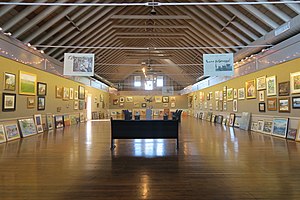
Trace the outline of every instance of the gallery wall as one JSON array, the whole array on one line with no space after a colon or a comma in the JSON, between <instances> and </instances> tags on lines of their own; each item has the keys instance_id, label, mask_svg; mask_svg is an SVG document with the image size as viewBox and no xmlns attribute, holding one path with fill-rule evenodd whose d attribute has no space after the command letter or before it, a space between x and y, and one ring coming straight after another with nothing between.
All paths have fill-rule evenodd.
<instances>
[{"instance_id":1,"label":"gallery wall","mask_svg":"<svg viewBox=\"0 0 300 200\"><path fill-rule=\"evenodd\" d=\"M289 95L279 96L278 91L278 83L290 81L290 73L300 72L300 59L296 59L291 61L287 62L253 73L233 79L223 83L194 92L188 95L193 99L190 105L190 110L192 115L198 112L203 111L212 111L216 113L224 112L227 113L232 113L250 112L255 115L266 116L275 116L296 117L300 117L299 109L292 108L292 97L300 96L300 94L292 94L291 91ZM224 87L236 89L244 88L247 89L245 85L247 81L255 80L256 83L258 78L264 76L268 77L272 76L276 76L277 95L267 96L265 89L259 91L263 91L264 95L264 100L259 102L259 93L260 92L256 91L256 98L248 99L247 98L240 100L236 97L237 103L237 111L233 111L233 100L226 100L227 108L228 109L224 110L220 109L221 107L222 101L219 100L219 110L216 105L215 91L223 91ZM287 96L290 100L290 104L291 103L289 112L279 112L279 108L278 101L279 98L286 98ZM272 111L267 109L267 98L277 98L277 109ZM265 103L265 112L259 112L259 103ZM207 96L211 91L211 96L210 100L207 100ZM203 99L201 102L200 98L200 93L202 93Z\"/></svg>"},{"instance_id":2,"label":"gallery wall","mask_svg":"<svg viewBox=\"0 0 300 200\"><path fill-rule=\"evenodd\" d=\"M108 105L109 96L106 92L90 87L81 84L65 78L52 74L43 71L9 59L0 56L0 78L1 82L0 87L1 96L5 93L16 94L16 111L0 111L0 120L10 119L31 116L38 113L44 115L47 113L58 114L69 114L82 112L86 113L85 110L74 109L74 104L75 100L68 99L64 100L61 98L56 98L56 87L60 87L73 88L74 92L77 91L79 86L84 86L86 94L92 94L92 111L97 111L106 112ZM33 96L29 95L19 94L19 72L21 71L22 71L37 75L37 82L42 82L47 84L47 92L45 96L45 110L37 110L37 95ZM13 91L8 90L4 90L4 73L6 72L11 73L16 75L16 89ZM27 108L27 97L35 97L35 104L34 108ZM3 101L2 96L0 100L2 107ZM100 94L103 98L103 101L100 101Z\"/></svg>"}]
</instances>

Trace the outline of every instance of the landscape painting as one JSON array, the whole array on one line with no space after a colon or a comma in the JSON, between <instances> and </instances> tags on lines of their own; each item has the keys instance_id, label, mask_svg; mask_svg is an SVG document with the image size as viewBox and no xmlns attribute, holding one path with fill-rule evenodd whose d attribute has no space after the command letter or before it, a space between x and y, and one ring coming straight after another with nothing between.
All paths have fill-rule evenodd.
<instances>
[{"instance_id":1,"label":"landscape painting","mask_svg":"<svg viewBox=\"0 0 300 200\"><path fill-rule=\"evenodd\" d=\"M277 118L273 119L273 131L272 135L274 135L280 137L286 138L287 131L288 129L288 125L289 119L287 118Z\"/></svg>"},{"instance_id":2,"label":"landscape painting","mask_svg":"<svg viewBox=\"0 0 300 200\"><path fill-rule=\"evenodd\" d=\"M30 136L36 134L37 134L36 125L35 127L34 119L32 118L29 118L25 119L19 119L18 121L22 137L25 137Z\"/></svg>"},{"instance_id":3,"label":"landscape painting","mask_svg":"<svg viewBox=\"0 0 300 200\"><path fill-rule=\"evenodd\" d=\"M35 74L27 73L29 72L20 71L19 74L19 94L31 95L35 95L36 93L36 88L37 76Z\"/></svg>"}]
</instances>

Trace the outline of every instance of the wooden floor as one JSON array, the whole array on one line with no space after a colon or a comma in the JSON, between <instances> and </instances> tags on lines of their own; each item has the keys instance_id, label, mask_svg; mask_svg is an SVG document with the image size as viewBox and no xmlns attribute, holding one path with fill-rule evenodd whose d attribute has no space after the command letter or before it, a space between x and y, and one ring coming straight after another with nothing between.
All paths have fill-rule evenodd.
<instances>
[{"instance_id":1,"label":"wooden floor","mask_svg":"<svg viewBox=\"0 0 300 200\"><path fill-rule=\"evenodd\" d=\"M295 142L257 133L249 133L241 130L221 126L187 117L182 119L180 127L180 150L176 151L176 140L122 140L116 141L117 148L111 153L110 148L110 122L92 122L71 127L54 132L40 134L35 136L4 144L0 144L0 200L10 199L14 200L23 199L34 200L53 199L57 200L66 199L76 200L99 199L115 200L120 199L130 200L141 199L174 200L197 199L300 199L300 144Z\"/></svg>"}]
</instances>

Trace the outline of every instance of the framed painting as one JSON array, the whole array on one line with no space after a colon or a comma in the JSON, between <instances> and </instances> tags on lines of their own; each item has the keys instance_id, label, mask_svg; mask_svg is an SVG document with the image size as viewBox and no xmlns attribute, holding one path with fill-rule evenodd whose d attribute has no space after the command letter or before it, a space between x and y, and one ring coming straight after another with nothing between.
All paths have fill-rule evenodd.
<instances>
[{"instance_id":1,"label":"framed painting","mask_svg":"<svg viewBox=\"0 0 300 200\"><path fill-rule=\"evenodd\" d=\"M129 103L133 102L133 97L131 96L127 96L126 98L126 102L130 102Z\"/></svg>"},{"instance_id":2,"label":"framed painting","mask_svg":"<svg viewBox=\"0 0 300 200\"><path fill-rule=\"evenodd\" d=\"M227 102L225 101L223 101L223 110L226 111L227 111Z\"/></svg>"},{"instance_id":3,"label":"framed painting","mask_svg":"<svg viewBox=\"0 0 300 200\"><path fill-rule=\"evenodd\" d=\"M300 122L298 125L298 128L295 140L298 141L300 141Z\"/></svg>"},{"instance_id":4,"label":"framed painting","mask_svg":"<svg viewBox=\"0 0 300 200\"><path fill-rule=\"evenodd\" d=\"M280 137L286 138L288 127L289 119L287 118L274 118L273 121L273 131L272 135Z\"/></svg>"},{"instance_id":5,"label":"framed painting","mask_svg":"<svg viewBox=\"0 0 300 200\"><path fill-rule=\"evenodd\" d=\"M176 97L175 96L171 96L170 98L170 102L176 102Z\"/></svg>"},{"instance_id":6,"label":"framed painting","mask_svg":"<svg viewBox=\"0 0 300 200\"><path fill-rule=\"evenodd\" d=\"M37 85L37 95L40 96L46 96L47 92L47 84L46 83L38 82Z\"/></svg>"},{"instance_id":7,"label":"framed painting","mask_svg":"<svg viewBox=\"0 0 300 200\"><path fill-rule=\"evenodd\" d=\"M121 103L120 101L119 107L123 108L124 107L124 103Z\"/></svg>"},{"instance_id":8,"label":"framed painting","mask_svg":"<svg viewBox=\"0 0 300 200\"><path fill-rule=\"evenodd\" d=\"M18 121L20 129L21 135L22 137L26 137L37 134L36 125L35 127L34 119L32 118L29 118L25 119L19 119Z\"/></svg>"},{"instance_id":9,"label":"framed painting","mask_svg":"<svg viewBox=\"0 0 300 200\"><path fill-rule=\"evenodd\" d=\"M0 125L0 143L2 143L6 142L6 138L5 134L4 127L3 125Z\"/></svg>"},{"instance_id":10,"label":"framed painting","mask_svg":"<svg viewBox=\"0 0 300 200\"><path fill-rule=\"evenodd\" d=\"M78 96L79 94L78 98L81 99L85 99L85 88L82 86L78 86Z\"/></svg>"},{"instance_id":11,"label":"framed painting","mask_svg":"<svg viewBox=\"0 0 300 200\"><path fill-rule=\"evenodd\" d=\"M124 103L125 101L125 97L120 97L119 100L120 103Z\"/></svg>"},{"instance_id":12,"label":"framed painting","mask_svg":"<svg viewBox=\"0 0 300 200\"><path fill-rule=\"evenodd\" d=\"M238 110L238 103L236 99L234 100L233 101L233 112L237 112Z\"/></svg>"},{"instance_id":13,"label":"framed painting","mask_svg":"<svg viewBox=\"0 0 300 200\"><path fill-rule=\"evenodd\" d=\"M169 103L163 103L163 108L168 108L169 107Z\"/></svg>"},{"instance_id":14,"label":"framed painting","mask_svg":"<svg viewBox=\"0 0 300 200\"><path fill-rule=\"evenodd\" d=\"M45 110L45 97L38 97L37 105L37 109L40 110Z\"/></svg>"},{"instance_id":15,"label":"framed painting","mask_svg":"<svg viewBox=\"0 0 300 200\"><path fill-rule=\"evenodd\" d=\"M61 128L65 127L64 126L64 122L63 117L62 115L57 115L54 117L55 121L55 127L56 129Z\"/></svg>"},{"instance_id":16,"label":"framed painting","mask_svg":"<svg viewBox=\"0 0 300 200\"><path fill-rule=\"evenodd\" d=\"M167 96L163 96L162 99L163 104L164 103L168 103L169 101L169 97Z\"/></svg>"},{"instance_id":17,"label":"framed painting","mask_svg":"<svg viewBox=\"0 0 300 200\"><path fill-rule=\"evenodd\" d=\"M265 103L259 103L259 112L265 112L266 111L265 107Z\"/></svg>"},{"instance_id":18,"label":"framed painting","mask_svg":"<svg viewBox=\"0 0 300 200\"><path fill-rule=\"evenodd\" d=\"M19 94L32 95L36 95L36 92L37 76L34 74L23 71L19 71Z\"/></svg>"},{"instance_id":19,"label":"framed painting","mask_svg":"<svg viewBox=\"0 0 300 200\"><path fill-rule=\"evenodd\" d=\"M234 125L235 119L235 114L233 113L231 113L229 117L229 120L228 125L232 127Z\"/></svg>"},{"instance_id":20,"label":"framed painting","mask_svg":"<svg viewBox=\"0 0 300 200\"><path fill-rule=\"evenodd\" d=\"M56 91L55 95L56 93L56 98L62 98L62 92L63 94L62 90L63 92L62 87L60 87L56 86Z\"/></svg>"},{"instance_id":21,"label":"framed painting","mask_svg":"<svg viewBox=\"0 0 300 200\"><path fill-rule=\"evenodd\" d=\"M100 102L104 102L104 95L102 94L100 94Z\"/></svg>"},{"instance_id":22,"label":"framed painting","mask_svg":"<svg viewBox=\"0 0 300 200\"><path fill-rule=\"evenodd\" d=\"M263 129L263 133L268 134L272 134L273 126L273 121L269 121L267 120L265 121L264 122Z\"/></svg>"},{"instance_id":23,"label":"framed painting","mask_svg":"<svg viewBox=\"0 0 300 200\"><path fill-rule=\"evenodd\" d=\"M140 107L140 103L138 102L134 102L134 108L139 108Z\"/></svg>"},{"instance_id":24,"label":"framed painting","mask_svg":"<svg viewBox=\"0 0 300 200\"><path fill-rule=\"evenodd\" d=\"M27 108L30 108L28 109L33 108L35 107L35 97L30 97L32 96L28 97L27 98Z\"/></svg>"},{"instance_id":25,"label":"framed painting","mask_svg":"<svg viewBox=\"0 0 300 200\"><path fill-rule=\"evenodd\" d=\"M300 93L300 70L299 72L291 73L290 74L290 85L291 93L293 94Z\"/></svg>"},{"instance_id":26,"label":"framed painting","mask_svg":"<svg viewBox=\"0 0 300 200\"><path fill-rule=\"evenodd\" d=\"M155 96L155 103L162 103L162 97L160 96Z\"/></svg>"},{"instance_id":27,"label":"framed painting","mask_svg":"<svg viewBox=\"0 0 300 200\"><path fill-rule=\"evenodd\" d=\"M228 88L227 91L227 101L232 101L233 99L233 88Z\"/></svg>"},{"instance_id":28,"label":"framed painting","mask_svg":"<svg viewBox=\"0 0 300 200\"><path fill-rule=\"evenodd\" d=\"M292 97L292 107L295 109L299 109L300 107L300 96L296 97Z\"/></svg>"},{"instance_id":29,"label":"framed painting","mask_svg":"<svg viewBox=\"0 0 300 200\"><path fill-rule=\"evenodd\" d=\"M237 89L233 89L233 98L236 99L237 99L238 94L237 93Z\"/></svg>"},{"instance_id":30,"label":"framed painting","mask_svg":"<svg viewBox=\"0 0 300 200\"><path fill-rule=\"evenodd\" d=\"M41 114L36 114L38 115L34 115L35 123L37 130L38 133L42 133L43 131L43 127L42 118Z\"/></svg>"},{"instance_id":31,"label":"framed painting","mask_svg":"<svg viewBox=\"0 0 300 200\"><path fill-rule=\"evenodd\" d=\"M210 99L210 94L208 92L206 95L206 100L209 101Z\"/></svg>"},{"instance_id":32,"label":"framed painting","mask_svg":"<svg viewBox=\"0 0 300 200\"><path fill-rule=\"evenodd\" d=\"M171 102L170 106L171 108L175 108L176 107L176 103L175 102Z\"/></svg>"},{"instance_id":33,"label":"framed painting","mask_svg":"<svg viewBox=\"0 0 300 200\"><path fill-rule=\"evenodd\" d=\"M278 83L278 92L279 96L288 96L290 93L290 83L291 82L288 81L284 82Z\"/></svg>"},{"instance_id":34,"label":"framed painting","mask_svg":"<svg viewBox=\"0 0 300 200\"><path fill-rule=\"evenodd\" d=\"M257 86L257 90L262 90L266 89L266 76L260 76L262 77L258 77L256 80Z\"/></svg>"},{"instance_id":35,"label":"framed painting","mask_svg":"<svg viewBox=\"0 0 300 200\"><path fill-rule=\"evenodd\" d=\"M73 88L69 88L69 99L72 100L74 99L74 89Z\"/></svg>"},{"instance_id":36,"label":"framed painting","mask_svg":"<svg viewBox=\"0 0 300 200\"><path fill-rule=\"evenodd\" d=\"M74 110L78 110L79 108L79 103L76 99L74 102Z\"/></svg>"},{"instance_id":37,"label":"framed painting","mask_svg":"<svg viewBox=\"0 0 300 200\"><path fill-rule=\"evenodd\" d=\"M52 130L53 128L53 115L51 114L46 114L46 122L48 130Z\"/></svg>"},{"instance_id":38,"label":"framed painting","mask_svg":"<svg viewBox=\"0 0 300 200\"><path fill-rule=\"evenodd\" d=\"M119 101L119 99L115 98L117 99L113 99L113 105L118 105Z\"/></svg>"},{"instance_id":39,"label":"framed painting","mask_svg":"<svg viewBox=\"0 0 300 200\"><path fill-rule=\"evenodd\" d=\"M4 88L3 88L4 90L15 91L16 87L16 75L11 73L5 72L4 73Z\"/></svg>"},{"instance_id":40,"label":"framed painting","mask_svg":"<svg viewBox=\"0 0 300 200\"><path fill-rule=\"evenodd\" d=\"M215 103L215 110L218 111L219 109L219 100L216 100ZM201 108L200 107L200 109L201 109Z\"/></svg>"},{"instance_id":41,"label":"framed painting","mask_svg":"<svg viewBox=\"0 0 300 200\"><path fill-rule=\"evenodd\" d=\"M263 91L258 91L259 100L260 102L264 102L265 100L265 92Z\"/></svg>"},{"instance_id":42,"label":"framed painting","mask_svg":"<svg viewBox=\"0 0 300 200\"><path fill-rule=\"evenodd\" d=\"M75 90L74 93L74 99L77 100L78 100L78 90Z\"/></svg>"},{"instance_id":43,"label":"framed painting","mask_svg":"<svg viewBox=\"0 0 300 200\"><path fill-rule=\"evenodd\" d=\"M219 91L219 99L222 100L223 100L223 92L221 91Z\"/></svg>"},{"instance_id":44,"label":"framed painting","mask_svg":"<svg viewBox=\"0 0 300 200\"><path fill-rule=\"evenodd\" d=\"M147 106L147 104L146 103L142 103L141 106L142 108L146 108Z\"/></svg>"},{"instance_id":45,"label":"framed painting","mask_svg":"<svg viewBox=\"0 0 300 200\"><path fill-rule=\"evenodd\" d=\"M4 112L11 111L15 111L16 109L16 94L4 93L2 95L2 111Z\"/></svg>"},{"instance_id":46,"label":"framed painting","mask_svg":"<svg viewBox=\"0 0 300 200\"><path fill-rule=\"evenodd\" d=\"M5 132L7 141L16 140L14 139L19 139L20 137L20 135L18 127L16 123L14 124L5 125Z\"/></svg>"},{"instance_id":47,"label":"framed painting","mask_svg":"<svg viewBox=\"0 0 300 200\"><path fill-rule=\"evenodd\" d=\"M258 120L257 124L258 122L258 126L257 131L262 132L263 132L264 122L263 120Z\"/></svg>"},{"instance_id":48,"label":"framed painting","mask_svg":"<svg viewBox=\"0 0 300 200\"><path fill-rule=\"evenodd\" d=\"M70 98L69 93L70 93L69 88L65 87L63 87L63 100L69 100L69 96Z\"/></svg>"},{"instance_id":49,"label":"framed painting","mask_svg":"<svg viewBox=\"0 0 300 200\"><path fill-rule=\"evenodd\" d=\"M240 100L244 100L245 98L245 88L239 88L238 91L238 99Z\"/></svg>"},{"instance_id":50,"label":"framed painting","mask_svg":"<svg viewBox=\"0 0 300 200\"><path fill-rule=\"evenodd\" d=\"M64 123L64 127L72 125L71 124L70 116L68 115L64 115L63 118Z\"/></svg>"},{"instance_id":51,"label":"framed painting","mask_svg":"<svg viewBox=\"0 0 300 200\"><path fill-rule=\"evenodd\" d=\"M288 97L284 98L279 98L278 101L279 108L279 112L290 112L290 98Z\"/></svg>"},{"instance_id":52,"label":"framed painting","mask_svg":"<svg viewBox=\"0 0 300 200\"><path fill-rule=\"evenodd\" d=\"M295 140L296 138L297 133L297 129L293 129L292 128L288 129L288 130L286 138L291 140Z\"/></svg>"},{"instance_id":53,"label":"framed painting","mask_svg":"<svg viewBox=\"0 0 300 200\"><path fill-rule=\"evenodd\" d=\"M267 110L270 111L276 111L277 109L277 98L267 98Z\"/></svg>"},{"instance_id":54,"label":"framed painting","mask_svg":"<svg viewBox=\"0 0 300 200\"><path fill-rule=\"evenodd\" d=\"M79 110L81 110L85 109L85 101L81 100L79 102Z\"/></svg>"},{"instance_id":55,"label":"framed painting","mask_svg":"<svg viewBox=\"0 0 300 200\"><path fill-rule=\"evenodd\" d=\"M219 98L219 91L215 91L215 99L218 100Z\"/></svg>"},{"instance_id":56,"label":"framed painting","mask_svg":"<svg viewBox=\"0 0 300 200\"><path fill-rule=\"evenodd\" d=\"M255 99L256 97L256 91L255 80L253 79L254 80L250 80L245 83L246 89L246 98L249 99Z\"/></svg>"},{"instance_id":57,"label":"framed painting","mask_svg":"<svg viewBox=\"0 0 300 200\"><path fill-rule=\"evenodd\" d=\"M266 78L267 88L267 92L266 90L267 96L273 96L277 95L277 89L276 76L271 76Z\"/></svg>"}]
</instances>

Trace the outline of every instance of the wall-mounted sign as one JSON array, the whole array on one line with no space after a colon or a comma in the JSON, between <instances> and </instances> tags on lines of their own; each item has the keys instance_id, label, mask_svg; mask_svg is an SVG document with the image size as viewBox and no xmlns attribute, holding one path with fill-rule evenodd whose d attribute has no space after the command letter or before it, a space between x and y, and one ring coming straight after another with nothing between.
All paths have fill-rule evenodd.
<instances>
[{"instance_id":1,"label":"wall-mounted sign","mask_svg":"<svg viewBox=\"0 0 300 200\"><path fill-rule=\"evenodd\" d=\"M65 53L64 56L64 75L77 76L93 76L94 74L94 54L89 54L71 53Z\"/></svg>"},{"instance_id":2,"label":"wall-mounted sign","mask_svg":"<svg viewBox=\"0 0 300 200\"><path fill-rule=\"evenodd\" d=\"M233 53L228 53L226 54L203 54L203 62L204 72L204 76L233 76L234 74L233 57Z\"/></svg>"}]
</instances>

